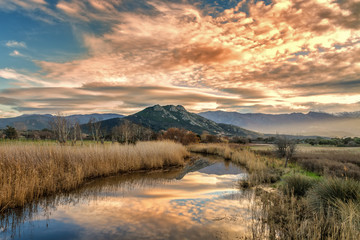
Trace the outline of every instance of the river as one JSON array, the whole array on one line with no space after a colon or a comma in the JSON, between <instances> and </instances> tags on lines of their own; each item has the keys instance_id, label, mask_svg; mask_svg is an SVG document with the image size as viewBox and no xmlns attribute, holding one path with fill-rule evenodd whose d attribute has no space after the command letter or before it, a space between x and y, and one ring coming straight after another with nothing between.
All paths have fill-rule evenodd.
<instances>
[{"instance_id":1,"label":"river","mask_svg":"<svg viewBox=\"0 0 360 240\"><path fill-rule=\"evenodd\" d=\"M133 173L93 180L75 191L46 199L20 210L12 210L1 218L0 239L32 239L36 240L47 239L57 240L70 239L230 239L242 238L248 231L250 217L247 199L237 186L238 180L246 177L245 171L238 166L214 156L194 156L195 160L185 168L162 171L142 172Z\"/></svg>"}]
</instances>

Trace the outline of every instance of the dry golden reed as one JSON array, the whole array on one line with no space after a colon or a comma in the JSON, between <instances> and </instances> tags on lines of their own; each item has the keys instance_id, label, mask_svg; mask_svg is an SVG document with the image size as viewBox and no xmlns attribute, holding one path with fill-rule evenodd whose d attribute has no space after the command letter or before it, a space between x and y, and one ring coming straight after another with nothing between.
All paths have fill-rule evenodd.
<instances>
[{"instance_id":1,"label":"dry golden reed","mask_svg":"<svg viewBox=\"0 0 360 240\"><path fill-rule=\"evenodd\" d=\"M62 146L53 144L12 142L0 144L0 212L8 208L23 206L27 203L40 197L63 191L68 191L75 188L84 183L87 179L115 174L117 173L147 169L153 169L184 164L184 157L188 155L187 149L180 144L168 141L159 141L157 142L140 142L135 145L121 145L117 144L107 145L67 146Z\"/></svg>"}]
</instances>

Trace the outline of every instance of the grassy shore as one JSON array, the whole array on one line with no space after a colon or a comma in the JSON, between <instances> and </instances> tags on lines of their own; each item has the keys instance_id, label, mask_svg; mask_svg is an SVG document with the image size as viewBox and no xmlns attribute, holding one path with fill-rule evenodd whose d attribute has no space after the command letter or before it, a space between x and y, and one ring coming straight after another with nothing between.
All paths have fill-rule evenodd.
<instances>
[{"instance_id":1,"label":"grassy shore","mask_svg":"<svg viewBox=\"0 0 360 240\"><path fill-rule=\"evenodd\" d=\"M89 179L98 177L111 175L123 172L135 171L145 169L155 169L173 166L180 166L184 164L184 159L188 154L186 148L179 144L167 141L160 141L156 142L140 142L135 145L122 145L116 144L106 145L64 146L57 145L53 143L32 143L16 142L0 143L0 212L8 208L21 207L28 203L41 197L59 192L72 190L85 182Z\"/></svg>"},{"instance_id":2,"label":"grassy shore","mask_svg":"<svg viewBox=\"0 0 360 240\"><path fill-rule=\"evenodd\" d=\"M289 168L284 168L282 160L276 158L269 149L251 150L251 148L212 144L210 145L200 144L187 147L191 151L219 155L245 166L249 172L249 178L241 183L241 187L254 187L255 197L251 208L253 217L252 224L252 239L338 239L352 240L360 239L360 183L357 179L358 169L352 167L353 173L349 175L348 164L358 165L358 151L340 149L322 149L316 148L312 149L308 147L300 149L297 155L298 163L291 163ZM304 164L298 159L309 159L322 168L314 173L308 164ZM332 164L337 164L338 168L331 171ZM321 165L326 162L325 166Z\"/></svg>"}]
</instances>

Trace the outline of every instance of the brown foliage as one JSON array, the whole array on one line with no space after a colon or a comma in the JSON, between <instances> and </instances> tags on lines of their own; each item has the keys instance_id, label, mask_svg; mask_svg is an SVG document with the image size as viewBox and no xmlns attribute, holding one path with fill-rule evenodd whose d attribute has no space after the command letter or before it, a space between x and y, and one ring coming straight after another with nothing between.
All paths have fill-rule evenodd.
<instances>
[{"instance_id":1,"label":"brown foliage","mask_svg":"<svg viewBox=\"0 0 360 240\"><path fill-rule=\"evenodd\" d=\"M163 132L160 136L160 139L164 139L173 140L173 141L182 143L184 145L188 145L194 143L198 143L199 141L199 137L194 133L190 131L184 130L186 129L173 128L169 128L168 130Z\"/></svg>"},{"instance_id":2,"label":"brown foliage","mask_svg":"<svg viewBox=\"0 0 360 240\"><path fill-rule=\"evenodd\" d=\"M356 179L360 181L360 154L355 152L339 151L311 151L309 152L301 152L295 155L294 160L298 163L304 168L308 170L324 175L340 177L347 177Z\"/></svg>"}]
</instances>

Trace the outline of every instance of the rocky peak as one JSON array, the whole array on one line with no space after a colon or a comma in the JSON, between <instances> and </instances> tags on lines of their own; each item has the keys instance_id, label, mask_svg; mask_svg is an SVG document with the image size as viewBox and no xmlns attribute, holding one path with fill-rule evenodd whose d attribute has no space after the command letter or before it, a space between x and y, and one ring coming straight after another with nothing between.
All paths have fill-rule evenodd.
<instances>
[{"instance_id":1,"label":"rocky peak","mask_svg":"<svg viewBox=\"0 0 360 240\"><path fill-rule=\"evenodd\" d=\"M176 106L172 105L170 105L169 111L174 112L178 112L178 110Z\"/></svg>"},{"instance_id":2,"label":"rocky peak","mask_svg":"<svg viewBox=\"0 0 360 240\"><path fill-rule=\"evenodd\" d=\"M156 105L155 105L152 107L154 111L164 111L164 108L162 107L158 104Z\"/></svg>"},{"instance_id":3,"label":"rocky peak","mask_svg":"<svg viewBox=\"0 0 360 240\"><path fill-rule=\"evenodd\" d=\"M177 110L182 111L186 111L186 109L181 105L177 105L176 108Z\"/></svg>"}]
</instances>

